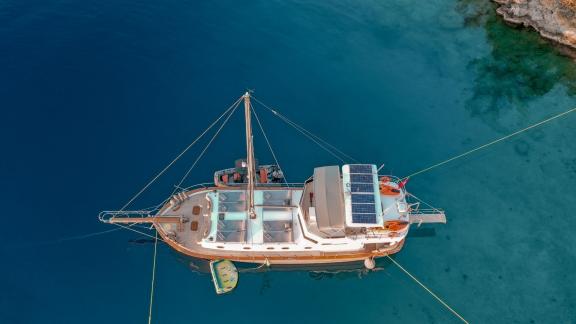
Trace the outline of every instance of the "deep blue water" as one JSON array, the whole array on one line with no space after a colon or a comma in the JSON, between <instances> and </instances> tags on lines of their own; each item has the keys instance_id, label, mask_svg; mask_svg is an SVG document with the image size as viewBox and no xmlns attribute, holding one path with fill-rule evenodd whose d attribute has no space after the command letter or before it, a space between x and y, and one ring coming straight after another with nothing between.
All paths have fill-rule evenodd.
<instances>
[{"instance_id":1,"label":"deep blue water","mask_svg":"<svg viewBox=\"0 0 576 324\"><path fill-rule=\"evenodd\" d=\"M81 240L61 239L109 229L97 220L99 210L119 208L247 88L254 89L256 96L359 160L386 165L386 171L402 176L576 106L576 65L530 31L509 28L495 17L492 6L479 0L385 1L159 1L137 0L97 1L4 0L0 2L0 198L3 208L0 236L0 323L141 323L146 322L153 246L128 243L139 235L122 231ZM407 188L423 199L447 210L449 224L435 227L436 236L410 239L396 259L473 323L564 323L576 321L576 245L573 209L576 203L576 114L557 121L453 163L413 178ZM355 273L315 276L305 272L274 272L242 275L236 292L216 297L208 275L195 273L164 245L159 250L154 315L155 323L330 323L383 322L448 323L458 320L393 265L382 263L386 270L360 277ZM314 167L338 162L263 110L260 115L289 181L303 181ZM228 167L244 153L242 115L237 113L185 184L210 181L213 170ZM199 145L136 202L134 207L146 207L163 200L200 151ZM262 138L255 143L260 161L271 161Z\"/></svg>"}]
</instances>

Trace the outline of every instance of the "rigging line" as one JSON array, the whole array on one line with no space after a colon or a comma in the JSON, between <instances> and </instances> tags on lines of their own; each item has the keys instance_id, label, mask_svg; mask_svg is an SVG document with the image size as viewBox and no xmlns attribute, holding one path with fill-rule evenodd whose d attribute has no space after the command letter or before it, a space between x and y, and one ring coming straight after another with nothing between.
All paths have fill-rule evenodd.
<instances>
[{"instance_id":1,"label":"rigging line","mask_svg":"<svg viewBox=\"0 0 576 324\"><path fill-rule=\"evenodd\" d=\"M115 225L128 230L135 232L148 237L159 240L163 242L166 242L161 238L156 238L156 237L151 235L134 229L129 226L125 226L117 223L109 223ZM136 224L132 224L130 225L134 225Z\"/></svg>"},{"instance_id":2,"label":"rigging line","mask_svg":"<svg viewBox=\"0 0 576 324\"><path fill-rule=\"evenodd\" d=\"M62 242L75 240L79 240L101 235L120 230L120 228L115 228L111 229L97 232L80 235L62 238L58 239L53 242L57 243Z\"/></svg>"},{"instance_id":3,"label":"rigging line","mask_svg":"<svg viewBox=\"0 0 576 324\"><path fill-rule=\"evenodd\" d=\"M63 242L67 241L80 240L88 238L105 234L121 230L123 228L114 228L112 229L95 232L79 235L61 238L60 238L50 242L52 243L56 243ZM136 223L132 224L131 224L127 227L131 227L136 225ZM156 209L159 207L157 206L154 208ZM161 206L162 204L158 205ZM151 208L153 207L148 207Z\"/></svg>"},{"instance_id":4,"label":"rigging line","mask_svg":"<svg viewBox=\"0 0 576 324\"><path fill-rule=\"evenodd\" d=\"M269 110L278 117L291 126L298 130L311 139L317 144L322 146L311 138L313 138L321 142L325 145L331 148L336 152L340 153L342 156L347 158L357 163L358 161L340 150L318 136L309 131L303 127L292 121L277 111L266 105L260 101L258 99L254 98L256 102L260 103L263 106ZM344 162L340 157L339 157L337 158ZM329 152L333 155L335 153Z\"/></svg>"},{"instance_id":5,"label":"rigging line","mask_svg":"<svg viewBox=\"0 0 576 324\"><path fill-rule=\"evenodd\" d=\"M258 124L263 135L270 150L276 164L281 169L283 174L284 173L273 150L271 145L266 134L254 107L250 104L251 109L255 116ZM288 182L284 174L283 178L285 183L288 184Z\"/></svg>"},{"instance_id":6,"label":"rigging line","mask_svg":"<svg viewBox=\"0 0 576 324\"><path fill-rule=\"evenodd\" d=\"M469 322L465 319L445 302L421 282L414 276L403 267L395 260L388 255L385 256L390 260L412 279L424 289L429 293L439 302L444 306L464 323L468 324Z\"/></svg>"},{"instance_id":7,"label":"rigging line","mask_svg":"<svg viewBox=\"0 0 576 324\"><path fill-rule=\"evenodd\" d=\"M553 116L537 123L495 140L488 143L480 146L451 158L411 174L401 179L401 180L418 175L455 160L463 157L497 143L512 137L556 119L573 112L576 111L576 107L571 109Z\"/></svg>"},{"instance_id":8,"label":"rigging line","mask_svg":"<svg viewBox=\"0 0 576 324\"><path fill-rule=\"evenodd\" d=\"M209 147L219 134L230 118L233 115L240 103L240 99L239 101L237 101L233 109L226 118L208 143L194 162L193 164L187 171L183 177L177 185L172 194L173 195L178 189L186 179L197 164L199 161L203 156Z\"/></svg>"},{"instance_id":9,"label":"rigging line","mask_svg":"<svg viewBox=\"0 0 576 324\"><path fill-rule=\"evenodd\" d=\"M158 235L158 231L156 231L155 236L154 250L153 261L152 273L151 286L149 309L148 324L151 324L152 320L153 299L154 295L155 279L156 268L157 252Z\"/></svg>"},{"instance_id":10,"label":"rigging line","mask_svg":"<svg viewBox=\"0 0 576 324\"><path fill-rule=\"evenodd\" d=\"M195 144L222 118L236 105L243 99L240 97L219 117L205 130L190 144L174 159L163 169L154 177L138 192L119 210L121 211L126 208L137 198L153 183L162 175L179 159Z\"/></svg>"},{"instance_id":11,"label":"rigging line","mask_svg":"<svg viewBox=\"0 0 576 324\"><path fill-rule=\"evenodd\" d=\"M438 208L434 207L428 203L417 197L411 193L406 193L409 195L414 198L419 202L422 203L428 207L434 210L439 210Z\"/></svg>"},{"instance_id":12,"label":"rigging line","mask_svg":"<svg viewBox=\"0 0 576 324\"><path fill-rule=\"evenodd\" d=\"M285 116L265 104L261 101L254 97L252 97L255 101L262 105L265 108L269 110L275 115L281 119L286 123L300 131L302 133L306 133L310 136L323 143L327 146L331 148L335 151L339 153L343 156L354 162L359 163L358 160L343 152L334 146L308 130L292 121ZM319 145L315 140L314 142ZM342 161L339 157L338 159ZM334 155L333 153L330 154Z\"/></svg>"},{"instance_id":13,"label":"rigging line","mask_svg":"<svg viewBox=\"0 0 576 324\"><path fill-rule=\"evenodd\" d=\"M278 115L275 111L271 110L275 115L290 126L294 127L294 128L323 149L337 159L342 162L345 163L344 159L343 159L339 156L327 148L312 137L303 131L292 124L291 124L289 120L284 119L282 116Z\"/></svg>"},{"instance_id":14,"label":"rigging line","mask_svg":"<svg viewBox=\"0 0 576 324\"><path fill-rule=\"evenodd\" d=\"M285 116L279 113L278 114L288 122L289 122L294 125L292 126L295 127L300 128L300 129L324 144L348 159L354 162L359 163L357 160L343 152L331 144L324 140L318 136L312 133L300 125L290 120Z\"/></svg>"}]
</instances>

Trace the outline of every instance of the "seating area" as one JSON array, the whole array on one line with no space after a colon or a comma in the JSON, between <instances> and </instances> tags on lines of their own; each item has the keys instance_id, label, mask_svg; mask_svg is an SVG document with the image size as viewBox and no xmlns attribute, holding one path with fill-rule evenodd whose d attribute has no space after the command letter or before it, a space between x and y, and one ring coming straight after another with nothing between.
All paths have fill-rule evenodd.
<instances>
[{"instance_id":1,"label":"seating area","mask_svg":"<svg viewBox=\"0 0 576 324\"><path fill-rule=\"evenodd\" d=\"M292 220L273 220L271 221L263 221L264 239L264 243L270 243L293 242Z\"/></svg>"},{"instance_id":2,"label":"seating area","mask_svg":"<svg viewBox=\"0 0 576 324\"><path fill-rule=\"evenodd\" d=\"M218 220L217 229L216 241L221 242L246 242L246 220Z\"/></svg>"},{"instance_id":3,"label":"seating area","mask_svg":"<svg viewBox=\"0 0 576 324\"><path fill-rule=\"evenodd\" d=\"M264 190L255 192L255 209L257 216L251 219L246 218L246 195L244 190L221 190L213 197L217 199L211 218L213 226L211 231L206 237L208 241L226 243L249 243L253 244L272 243L287 243L294 242L295 237L293 221L297 210L293 204L293 190ZM299 196L294 198L299 200Z\"/></svg>"}]
</instances>

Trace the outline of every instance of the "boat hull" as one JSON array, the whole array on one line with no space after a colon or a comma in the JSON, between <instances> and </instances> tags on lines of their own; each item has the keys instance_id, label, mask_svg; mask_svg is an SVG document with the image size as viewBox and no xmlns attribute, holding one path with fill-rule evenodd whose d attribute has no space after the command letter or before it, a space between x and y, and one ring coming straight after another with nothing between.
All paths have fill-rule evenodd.
<instances>
[{"instance_id":1,"label":"boat hull","mask_svg":"<svg viewBox=\"0 0 576 324\"><path fill-rule=\"evenodd\" d=\"M340 264L356 262L383 257L399 252L403 247L405 240L401 240L398 244L387 248L370 251L363 251L340 253L322 253L312 252L292 253L289 255L285 255L281 252L266 254L267 253L247 252L237 253L222 251L215 251L215 253L193 251L185 247L173 240L165 233L161 227L156 226L157 230L164 242L177 252L185 256L210 261L223 259L227 259L232 261L253 264L288 265L323 266L329 266L332 264Z\"/></svg>"}]
</instances>

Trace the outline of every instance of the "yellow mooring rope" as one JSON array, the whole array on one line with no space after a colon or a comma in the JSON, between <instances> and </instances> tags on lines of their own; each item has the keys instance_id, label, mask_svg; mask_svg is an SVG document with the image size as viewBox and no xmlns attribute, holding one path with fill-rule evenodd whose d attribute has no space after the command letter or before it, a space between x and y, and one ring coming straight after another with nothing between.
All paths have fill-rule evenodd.
<instances>
[{"instance_id":1,"label":"yellow mooring rope","mask_svg":"<svg viewBox=\"0 0 576 324\"><path fill-rule=\"evenodd\" d=\"M468 155L472 153L502 141L519 134L549 122L572 112L576 111L576 107L569 110L558 114L554 116L520 130L488 143L446 160L439 163L433 165L429 167L413 173L401 179L403 180L428 171L445 164Z\"/></svg>"},{"instance_id":2,"label":"yellow mooring rope","mask_svg":"<svg viewBox=\"0 0 576 324\"><path fill-rule=\"evenodd\" d=\"M153 299L154 295L155 279L156 265L157 253L158 233L158 232L156 229L154 248L153 265L152 272L151 287L150 298L149 309L148 324L151 324L152 320Z\"/></svg>"},{"instance_id":3,"label":"yellow mooring rope","mask_svg":"<svg viewBox=\"0 0 576 324\"><path fill-rule=\"evenodd\" d=\"M403 267L395 260L388 255L385 256L390 260L397 266L412 279L417 283L424 289L429 293L439 302L457 317L463 322L467 324L470 323L465 319L445 302L427 287L414 276Z\"/></svg>"}]
</instances>

